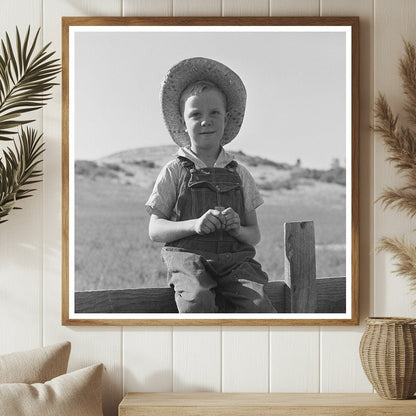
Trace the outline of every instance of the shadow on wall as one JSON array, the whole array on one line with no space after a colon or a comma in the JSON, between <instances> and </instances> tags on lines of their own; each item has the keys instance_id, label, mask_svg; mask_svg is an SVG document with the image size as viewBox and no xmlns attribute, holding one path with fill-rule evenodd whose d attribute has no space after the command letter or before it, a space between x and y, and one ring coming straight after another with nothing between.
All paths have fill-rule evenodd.
<instances>
[{"instance_id":1,"label":"shadow on wall","mask_svg":"<svg viewBox=\"0 0 416 416\"><path fill-rule=\"evenodd\" d=\"M211 388L207 388L207 386L199 385L190 381L186 381L176 376L172 376L170 370L155 372L150 375L150 376L143 379L140 374L134 373L126 367L124 373L125 384L124 385L125 394L129 392L172 392L174 387L176 392L180 391L185 392L197 391L200 392L211 392L216 391Z\"/></svg>"},{"instance_id":2,"label":"shadow on wall","mask_svg":"<svg viewBox=\"0 0 416 416\"><path fill-rule=\"evenodd\" d=\"M118 416L118 406L121 401L123 397L123 393L120 388L121 384L120 380L109 373L107 369L104 366L104 370L102 384L102 391L103 413L104 416ZM121 374L121 368L116 369L115 373Z\"/></svg>"}]
</instances>

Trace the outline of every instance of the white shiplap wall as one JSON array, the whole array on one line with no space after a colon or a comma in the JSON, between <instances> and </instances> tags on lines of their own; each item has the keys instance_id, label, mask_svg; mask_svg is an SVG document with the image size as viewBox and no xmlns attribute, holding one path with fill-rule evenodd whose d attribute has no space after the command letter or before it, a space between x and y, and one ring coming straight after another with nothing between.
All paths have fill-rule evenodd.
<instances>
[{"instance_id":1,"label":"white shiplap wall","mask_svg":"<svg viewBox=\"0 0 416 416\"><path fill-rule=\"evenodd\" d=\"M62 327L60 323L61 261L61 165L61 96L59 88L54 89L55 98L39 114L38 128L45 134L44 181L34 197L22 202L23 210L14 212L0 228L0 353L37 347L64 340L72 341L71 370L96 362L103 362L107 369L104 386L105 416L115 415L124 391L181 391L198 390L240 392L367 392L372 390L362 371L358 355L358 344L364 327L257 327L191 327L143 327L114 328L98 327ZM386 153L380 141L376 141L370 131L374 96L380 89L386 93L395 110L399 110L402 100L397 73L397 61L402 52L402 37L415 42L414 20L416 5L413 0L105 0L0 0L0 34L30 25L34 28L41 26L44 42L52 41L54 50L61 54L61 16L152 16L208 15L215 16L265 16L358 15L361 19L361 138L360 142L361 286L361 319L371 315L415 315L406 283L392 275L392 260L385 253L374 255L375 240L383 234L407 233L415 227L405 217L393 212L384 212L372 203L384 185L399 183L394 169L385 162Z\"/></svg>"}]
</instances>

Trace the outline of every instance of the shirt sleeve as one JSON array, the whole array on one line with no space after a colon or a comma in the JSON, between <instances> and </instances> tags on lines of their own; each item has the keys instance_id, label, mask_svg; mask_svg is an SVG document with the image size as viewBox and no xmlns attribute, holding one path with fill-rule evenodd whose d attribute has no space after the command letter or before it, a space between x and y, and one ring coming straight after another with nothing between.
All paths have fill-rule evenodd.
<instances>
[{"instance_id":1,"label":"shirt sleeve","mask_svg":"<svg viewBox=\"0 0 416 416\"><path fill-rule=\"evenodd\" d=\"M264 203L263 199L259 192L254 179L250 173L247 168L238 163L237 171L239 174L242 181L243 193L245 208L246 212L250 212L254 210Z\"/></svg>"},{"instance_id":2,"label":"shirt sleeve","mask_svg":"<svg viewBox=\"0 0 416 416\"><path fill-rule=\"evenodd\" d=\"M149 214L154 214L158 215L162 214L165 218L170 219L176 202L178 185L179 182L180 166L176 161L172 161L163 167L157 178L151 194L149 198L145 204L146 210Z\"/></svg>"}]
</instances>

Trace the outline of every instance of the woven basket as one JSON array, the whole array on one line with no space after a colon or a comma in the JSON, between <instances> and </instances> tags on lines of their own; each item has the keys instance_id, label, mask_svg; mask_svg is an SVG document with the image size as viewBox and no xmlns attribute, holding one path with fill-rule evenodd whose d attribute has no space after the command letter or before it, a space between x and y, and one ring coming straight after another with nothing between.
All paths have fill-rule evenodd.
<instances>
[{"instance_id":1,"label":"woven basket","mask_svg":"<svg viewBox=\"0 0 416 416\"><path fill-rule=\"evenodd\" d=\"M361 361L364 370L369 380L379 395L384 398L391 399L405 399L412 398L416 391L416 320L408 318L398 318L394 317L386 318L371 317L366 319L366 328L361 340L359 348Z\"/></svg>"}]
</instances>

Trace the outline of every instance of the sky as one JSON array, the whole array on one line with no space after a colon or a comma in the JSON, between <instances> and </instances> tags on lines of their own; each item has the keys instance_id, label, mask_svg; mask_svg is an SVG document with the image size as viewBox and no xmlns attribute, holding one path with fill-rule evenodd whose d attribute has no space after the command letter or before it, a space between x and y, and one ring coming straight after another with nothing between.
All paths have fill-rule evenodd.
<instances>
[{"instance_id":1,"label":"sky","mask_svg":"<svg viewBox=\"0 0 416 416\"><path fill-rule=\"evenodd\" d=\"M121 151L142 147L173 144L162 118L159 100L160 85L169 68L184 58L202 56L220 61L236 72L242 78L247 90L247 106L243 124L238 136L225 149L240 150L252 156L261 156L279 162L294 163L300 158L304 167L327 169L335 157L344 165L346 158L346 35L342 32L255 32L246 30L238 32L217 28L215 32L205 29L182 28L178 31L164 32L164 28L155 28L150 33L139 27L139 31L83 31L75 33L71 63L70 102L74 109L71 118L70 136L74 143L75 159L95 159Z\"/></svg>"}]
</instances>

